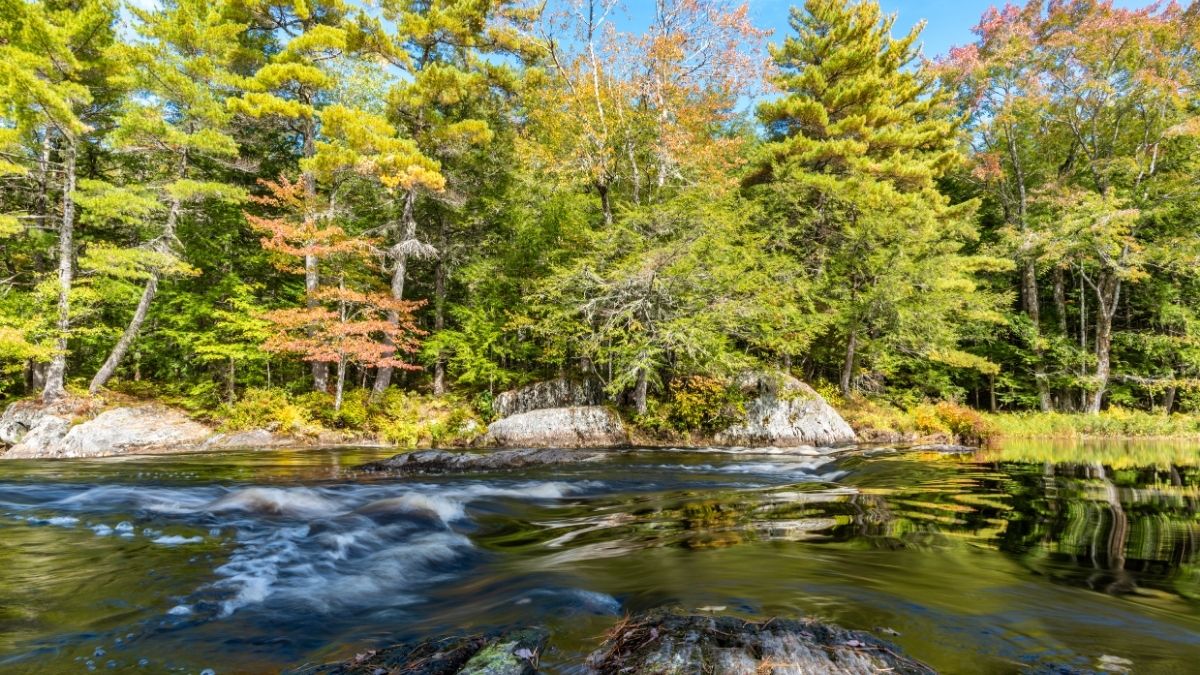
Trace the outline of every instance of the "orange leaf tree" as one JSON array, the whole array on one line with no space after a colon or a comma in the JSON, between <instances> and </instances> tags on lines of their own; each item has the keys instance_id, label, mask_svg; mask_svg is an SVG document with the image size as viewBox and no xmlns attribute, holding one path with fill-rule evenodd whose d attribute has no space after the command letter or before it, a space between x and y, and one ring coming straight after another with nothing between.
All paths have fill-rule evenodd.
<instances>
[{"instance_id":1,"label":"orange leaf tree","mask_svg":"<svg viewBox=\"0 0 1200 675\"><path fill-rule=\"evenodd\" d=\"M337 372L334 407L339 411L343 400L347 365L352 364L364 368L420 369L399 356L416 352L424 332L416 326L412 313L424 303L394 299L389 293L356 290L346 285L357 269L369 264L370 242L347 234L336 222L333 208L319 213L310 202L316 199L303 183L282 177L277 181L260 181L268 193L250 199L279 213L274 217L245 214L251 225L263 235L260 241L264 249L277 254L275 265L284 271L305 272L305 260L314 259L333 268L335 275L324 274L322 280L337 278L338 286L319 286L306 289L306 302L303 307L274 310L264 316L276 330L263 346L267 352L298 355L308 362L334 364Z\"/></svg>"}]
</instances>

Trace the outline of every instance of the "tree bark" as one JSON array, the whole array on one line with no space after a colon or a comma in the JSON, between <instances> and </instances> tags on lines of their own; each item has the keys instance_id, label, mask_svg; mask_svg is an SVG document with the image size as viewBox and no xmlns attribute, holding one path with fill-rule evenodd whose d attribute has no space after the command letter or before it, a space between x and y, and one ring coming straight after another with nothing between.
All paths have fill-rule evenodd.
<instances>
[{"instance_id":1,"label":"tree bark","mask_svg":"<svg viewBox=\"0 0 1200 675\"><path fill-rule=\"evenodd\" d=\"M342 356L338 361L336 375L334 410L339 411L342 406L344 398L344 385L346 373L346 359Z\"/></svg>"},{"instance_id":2,"label":"tree bark","mask_svg":"<svg viewBox=\"0 0 1200 675\"><path fill-rule=\"evenodd\" d=\"M1094 288L1097 299L1095 350L1097 362L1094 378L1096 389L1092 394L1087 407L1088 412L1095 414L1100 412L1111 372L1111 349L1113 320L1119 303L1121 287L1121 280L1116 274L1104 271Z\"/></svg>"},{"instance_id":3,"label":"tree bark","mask_svg":"<svg viewBox=\"0 0 1200 675\"><path fill-rule=\"evenodd\" d=\"M857 343L857 330L853 330L849 334L846 351L840 382L840 391L842 396L848 398L851 393L851 385L853 374Z\"/></svg>"},{"instance_id":4,"label":"tree bark","mask_svg":"<svg viewBox=\"0 0 1200 675\"><path fill-rule=\"evenodd\" d=\"M76 146L73 139L65 139L64 150L64 179L62 203L63 210L59 230L58 304L56 349L46 373L46 380L42 395L43 402L51 402L66 396L65 383L68 335L70 328L70 294L73 282L74 228L75 204L73 198L76 182Z\"/></svg>"},{"instance_id":5,"label":"tree bark","mask_svg":"<svg viewBox=\"0 0 1200 675\"><path fill-rule=\"evenodd\" d=\"M444 328L445 322L444 318L445 310L446 288L448 271L447 267L445 241L443 236L442 247L442 252L437 261L435 272L434 332L439 334ZM443 351L439 351L434 366L432 389L435 396L445 395L446 355Z\"/></svg>"},{"instance_id":6,"label":"tree bark","mask_svg":"<svg viewBox=\"0 0 1200 675\"><path fill-rule=\"evenodd\" d=\"M612 226L614 221L610 196L610 189L607 183L597 183L595 187L600 197L604 221L605 226Z\"/></svg>"},{"instance_id":7,"label":"tree bark","mask_svg":"<svg viewBox=\"0 0 1200 675\"><path fill-rule=\"evenodd\" d=\"M311 310L317 306L316 293L319 287L319 261L315 254L306 254L304 258L306 298L306 307ZM311 211L315 202L316 190L316 178L311 172L303 172L302 177L305 187L308 211L305 216L308 225L312 225L316 217ZM314 361L311 365L314 391L328 392L328 364ZM303 157L312 157L315 153L315 141L316 133L315 122L310 120L304 127L303 142Z\"/></svg>"},{"instance_id":8,"label":"tree bark","mask_svg":"<svg viewBox=\"0 0 1200 675\"><path fill-rule=\"evenodd\" d=\"M1169 415L1172 413L1174 407L1177 394L1177 385L1171 385L1165 391L1162 409L1164 414Z\"/></svg>"},{"instance_id":9,"label":"tree bark","mask_svg":"<svg viewBox=\"0 0 1200 675\"><path fill-rule=\"evenodd\" d=\"M1068 334L1068 325L1066 305L1066 301L1065 280L1063 270L1059 267L1053 268L1053 292L1056 317L1060 333L1065 336Z\"/></svg>"},{"instance_id":10,"label":"tree bark","mask_svg":"<svg viewBox=\"0 0 1200 675\"><path fill-rule=\"evenodd\" d=\"M633 394L633 401L636 412L640 415L645 415L647 411L648 407L647 399L648 395L648 375L645 367L637 369L637 376Z\"/></svg>"},{"instance_id":11,"label":"tree bark","mask_svg":"<svg viewBox=\"0 0 1200 675\"><path fill-rule=\"evenodd\" d=\"M1053 408L1050 389L1043 363L1043 352L1040 345L1040 300L1038 294L1036 267L1034 260L1026 260L1022 265L1021 293L1023 308L1032 323L1034 330L1034 343L1033 347L1035 358L1034 375L1039 397L1039 407L1044 412L1049 412Z\"/></svg>"},{"instance_id":12,"label":"tree bark","mask_svg":"<svg viewBox=\"0 0 1200 675\"><path fill-rule=\"evenodd\" d=\"M152 270L141 297L131 320L123 334L114 346L106 360L93 378L89 386L89 393L94 395L103 387L113 375L136 337L148 313L148 309L158 290L159 278L159 270Z\"/></svg>"},{"instance_id":13,"label":"tree bark","mask_svg":"<svg viewBox=\"0 0 1200 675\"><path fill-rule=\"evenodd\" d=\"M391 282L391 289L392 297L396 300L402 300L404 291L408 259L407 248L415 239L416 233L416 223L414 211L416 192L410 189L406 195L402 219L404 230L399 242L393 247L392 254L394 264ZM391 384L393 371L392 367L379 367L377 371L372 390L372 398L378 398ZM395 326L399 324L399 315L395 312L388 311L388 322Z\"/></svg>"}]
</instances>

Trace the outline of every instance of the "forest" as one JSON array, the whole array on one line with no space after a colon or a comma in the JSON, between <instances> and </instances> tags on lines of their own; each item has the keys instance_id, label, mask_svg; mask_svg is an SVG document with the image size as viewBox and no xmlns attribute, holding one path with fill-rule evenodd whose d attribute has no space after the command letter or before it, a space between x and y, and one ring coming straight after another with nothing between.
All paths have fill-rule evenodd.
<instances>
[{"instance_id":1,"label":"forest","mask_svg":"<svg viewBox=\"0 0 1200 675\"><path fill-rule=\"evenodd\" d=\"M172 401L193 410L228 410L239 401L301 398L334 412L401 392L460 400L484 411L496 392L562 373L597 378L610 398L647 425L689 425L685 397L722 397L730 377L751 367L786 369L837 401L870 400L901 409L942 401L993 411L1197 413L1200 404L1200 2L1125 9L1103 0L1056 0L988 10L967 43L942 54L923 53L920 24L906 33L872 0L809 0L790 10L789 31L773 34L757 26L741 0L655 0L646 25L627 18L632 0L172 0L127 4L114 0L0 0L0 395L54 399L107 392Z\"/></svg>"}]
</instances>

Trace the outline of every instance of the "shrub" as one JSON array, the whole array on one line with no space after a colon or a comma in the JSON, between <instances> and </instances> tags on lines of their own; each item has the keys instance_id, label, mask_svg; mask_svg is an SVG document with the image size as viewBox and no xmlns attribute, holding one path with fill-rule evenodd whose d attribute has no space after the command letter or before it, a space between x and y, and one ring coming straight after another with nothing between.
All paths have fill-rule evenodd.
<instances>
[{"instance_id":1,"label":"shrub","mask_svg":"<svg viewBox=\"0 0 1200 675\"><path fill-rule=\"evenodd\" d=\"M665 401L651 400L647 402L647 413L636 417L634 422L644 430L656 433L682 433L696 431L711 433L726 428L735 423L745 412L742 393L718 379L696 375L676 379L671 383L669 399Z\"/></svg>"},{"instance_id":2,"label":"shrub","mask_svg":"<svg viewBox=\"0 0 1200 675\"><path fill-rule=\"evenodd\" d=\"M969 407L948 401L943 401L934 406L935 414L948 430L952 433L962 442L976 444L983 444L997 435L998 431L995 425L977 411Z\"/></svg>"},{"instance_id":3,"label":"shrub","mask_svg":"<svg viewBox=\"0 0 1200 675\"><path fill-rule=\"evenodd\" d=\"M264 428L273 431L292 433L304 433L310 431L313 420L307 408L294 402L286 392L278 389L267 389L251 388L246 390L235 404L222 406L220 429L224 431L238 431Z\"/></svg>"}]
</instances>

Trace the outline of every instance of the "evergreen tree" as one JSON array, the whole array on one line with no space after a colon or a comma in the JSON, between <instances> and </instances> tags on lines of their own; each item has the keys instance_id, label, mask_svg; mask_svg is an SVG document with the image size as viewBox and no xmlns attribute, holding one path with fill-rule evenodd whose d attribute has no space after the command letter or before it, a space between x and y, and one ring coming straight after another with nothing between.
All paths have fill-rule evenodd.
<instances>
[{"instance_id":1,"label":"evergreen tree","mask_svg":"<svg viewBox=\"0 0 1200 675\"><path fill-rule=\"evenodd\" d=\"M128 277L145 279L145 285L130 322L91 381L89 389L94 395L111 378L141 329L164 274L187 270L180 261L177 225L185 209L211 199L237 200L241 191L222 182L201 180L205 164L226 164L238 156L236 140L228 133L231 118L225 103L234 79L227 66L239 48L237 38L246 26L227 20L219 9L213 10L207 1L175 0L152 12L131 8L141 40L119 49L117 57L130 71L129 99L111 139L118 152L128 153L142 166L132 177L141 181L120 187L101 185L104 195L92 200L88 209L91 219L105 219L119 214L104 212L105 204L113 204L122 212L139 203L137 192L153 191L157 207L137 213L139 221L162 219L152 239L131 258L123 259L110 247L91 250L88 256L107 267L122 266L118 273Z\"/></svg>"},{"instance_id":2,"label":"evergreen tree","mask_svg":"<svg viewBox=\"0 0 1200 675\"><path fill-rule=\"evenodd\" d=\"M784 97L761 105L758 113L770 136L757 153L749 181L769 203L774 245L792 252L814 276L820 319L829 321L828 339L841 342L840 388L849 396L862 360L870 357L876 373L886 373L901 354L993 371L995 365L958 349L959 324L967 317L990 318L992 299L979 290L973 274L997 262L964 253L964 246L974 239L973 202L951 205L936 182L961 160L955 117L933 75L920 61L915 45L921 26L898 38L891 37L895 17L885 17L876 3L841 0L808 0L802 9L792 9L790 24L795 33L770 51L780 72L774 79Z\"/></svg>"}]
</instances>

